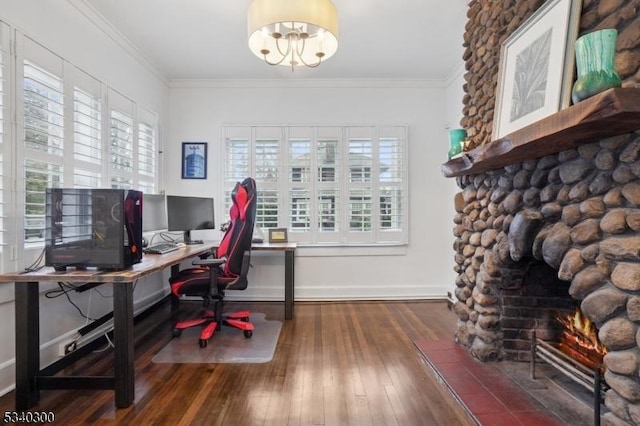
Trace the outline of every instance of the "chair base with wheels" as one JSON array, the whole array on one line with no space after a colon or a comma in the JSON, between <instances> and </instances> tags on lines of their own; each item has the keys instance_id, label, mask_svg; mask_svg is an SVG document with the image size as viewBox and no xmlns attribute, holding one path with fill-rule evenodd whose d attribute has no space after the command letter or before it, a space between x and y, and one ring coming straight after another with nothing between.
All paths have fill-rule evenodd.
<instances>
[{"instance_id":1,"label":"chair base with wheels","mask_svg":"<svg viewBox=\"0 0 640 426\"><path fill-rule=\"evenodd\" d=\"M202 348L206 347L209 339L213 336L215 332L220 330L222 325L229 326L243 330L244 338L251 338L253 334L254 326L250 321L250 311L246 310L238 311L231 313L220 315L216 315L217 312L222 312L222 299L216 300L214 310L207 309L202 314L200 318L186 320L177 322L174 326L173 333L173 337L178 337L182 334L182 330L193 327L205 325L200 333L199 346Z\"/></svg>"}]
</instances>

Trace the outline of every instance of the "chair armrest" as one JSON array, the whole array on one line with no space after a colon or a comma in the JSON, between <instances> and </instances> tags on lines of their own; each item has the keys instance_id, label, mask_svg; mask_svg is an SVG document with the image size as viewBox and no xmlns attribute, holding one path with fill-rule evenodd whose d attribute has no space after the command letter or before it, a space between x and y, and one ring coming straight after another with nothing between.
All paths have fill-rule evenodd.
<instances>
[{"instance_id":1,"label":"chair armrest","mask_svg":"<svg viewBox=\"0 0 640 426\"><path fill-rule=\"evenodd\" d=\"M226 258L214 258L212 259L196 259L192 261L193 266L194 265L220 265L226 262Z\"/></svg>"}]
</instances>

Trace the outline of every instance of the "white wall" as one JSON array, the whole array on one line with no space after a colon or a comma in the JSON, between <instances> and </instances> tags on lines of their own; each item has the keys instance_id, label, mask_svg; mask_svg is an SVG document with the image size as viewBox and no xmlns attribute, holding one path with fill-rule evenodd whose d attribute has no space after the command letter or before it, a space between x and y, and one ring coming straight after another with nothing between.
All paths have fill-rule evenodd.
<instances>
[{"instance_id":1,"label":"white wall","mask_svg":"<svg viewBox=\"0 0 640 426\"><path fill-rule=\"evenodd\" d=\"M75 1L2 0L0 7L0 20L33 39L52 51L148 109L157 113L161 122L168 122L169 83L156 73L135 50L115 34L102 31L96 25L97 21L91 12ZM58 358L58 344L68 339L74 330L84 325L85 321L67 301L64 296L45 300L41 294L41 365L46 365ZM0 340L4 343L0 347L0 394L5 393L13 387L15 380L14 364L15 352L13 284L0 284ZM85 313L98 317L112 310L111 288L107 285L100 288L100 292L72 293L69 295ZM142 309L158 300L167 294L167 276L158 275L138 281L134 294L136 310ZM26 253L24 257L15 260L14 269L19 270L27 266L40 250ZM22 220L19 212L8 212L9 220ZM47 283L40 287L46 289L56 288L55 284ZM164 130L160 129L160 143L165 139Z\"/></svg>"},{"instance_id":2,"label":"white wall","mask_svg":"<svg viewBox=\"0 0 640 426\"><path fill-rule=\"evenodd\" d=\"M461 61L455 69L450 74L447 80L446 99L447 123L447 128L461 128L461 121L464 116L463 113L463 103L464 91L463 87L465 82L464 77L464 62Z\"/></svg>"},{"instance_id":3,"label":"white wall","mask_svg":"<svg viewBox=\"0 0 640 426\"><path fill-rule=\"evenodd\" d=\"M404 124L409 125L410 216L410 244L398 250L372 249L364 256L362 250L342 248L330 255L316 256L318 249L299 248L296 263L296 300L321 299L370 299L443 298L454 279L451 212L452 196L451 182L442 176L439 165L446 160L448 148L445 82L421 81L177 81L172 83L170 104L171 128L165 149L167 161L167 193L183 193L189 195L222 194L220 168L222 155L221 126L231 124L319 125ZM236 293L240 299L283 300L283 259L264 256L256 253L248 290ZM180 180L180 150L182 141L204 141L209 143L209 176L206 181ZM218 217L226 217L226 213L217 210ZM220 201L216 203L218 209L224 203Z\"/></svg>"}]
</instances>

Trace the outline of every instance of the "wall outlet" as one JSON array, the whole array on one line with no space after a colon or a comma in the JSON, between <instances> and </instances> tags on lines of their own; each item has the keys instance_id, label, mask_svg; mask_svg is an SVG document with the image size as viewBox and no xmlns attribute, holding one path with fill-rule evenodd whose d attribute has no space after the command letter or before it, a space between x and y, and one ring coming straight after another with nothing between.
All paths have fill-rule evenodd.
<instances>
[{"instance_id":1,"label":"wall outlet","mask_svg":"<svg viewBox=\"0 0 640 426\"><path fill-rule=\"evenodd\" d=\"M71 340L73 341L68 341L64 343L60 343L58 352L59 356L63 357L76 350L77 348L77 341L75 340Z\"/></svg>"}]
</instances>

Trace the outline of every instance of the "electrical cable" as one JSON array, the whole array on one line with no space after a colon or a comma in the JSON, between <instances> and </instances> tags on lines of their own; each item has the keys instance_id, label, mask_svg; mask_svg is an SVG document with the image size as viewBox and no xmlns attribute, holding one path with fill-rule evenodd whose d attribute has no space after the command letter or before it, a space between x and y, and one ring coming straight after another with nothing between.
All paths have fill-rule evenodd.
<instances>
[{"instance_id":1,"label":"electrical cable","mask_svg":"<svg viewBox=\"0 0 640 426\"><path fill-rule=\"evenodd\" d=\"M98 353L103 352L109 349L110 348L115 348L115 346L111 340L108 335L108 333L104 333L104 336L107 341L107 344L102 348L94 350L93 353Z\"/></svg>"},{"instance_id":2,"label":"electrical cable","mask_svg":"<svg viewBox=\"0 0 640 426\"><path fill-rule=\"evenodd\" d=\"M76 291L76 286L71 284L62 282L58 282L59 289L51 290L44 292L45 297L51 299L59 297L65 295L70 303L79 313L82 317L95 322L95 319L85 315L75 302L71 299L68 293L72 291Z\"/></svg>"},{"instance_id":3,"label":"electrical cable","mask_svg":"<svg viewBox=\"0 0 640 426\"><path fill-rule=\"evenodd\" d=\"M36 272L42 269L45 265L39 265L42 260L43 260L45 254L45 250L44 247L38 256L31 265L30 265L25 268L25 272Z\"/></svg>"},{"instance_id":4,"label":"electrical cable","mask_svg":"<svg viewBox=\"0 0 640 426\"><path fill-rule=\"evenodd\" d=\"M94 291L103 298L111 298L114 296L112 295L108 295L102 294L98 288L97 287L92 289Z\"/></svg>"},{"instance_id":5,"label":"electrical cable","mask_svg":"<svg viewBox=\"0 0 640 426\"><path fill-rule=\"evenodd\" d=\"M149 246L153 245L153 242L156 237L159 237L162 241L174 243L177 242L177 238L175 237L182 236L182 233L160 232L155 232L151 237L148 244Z\"/></svg>"}]
</instances>

